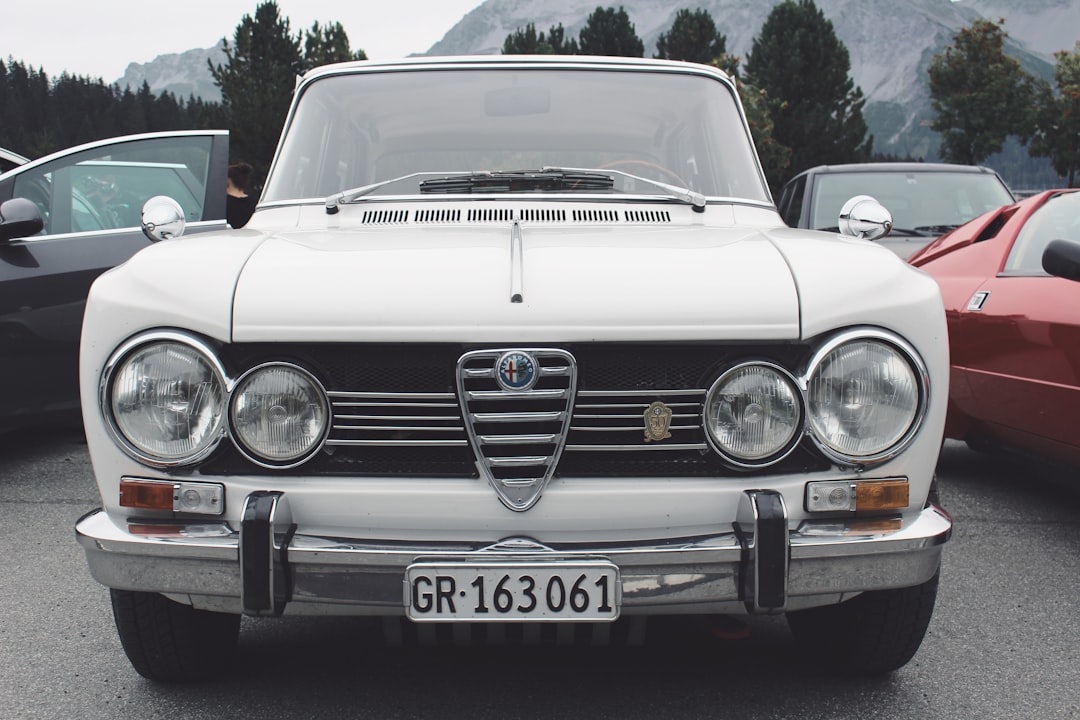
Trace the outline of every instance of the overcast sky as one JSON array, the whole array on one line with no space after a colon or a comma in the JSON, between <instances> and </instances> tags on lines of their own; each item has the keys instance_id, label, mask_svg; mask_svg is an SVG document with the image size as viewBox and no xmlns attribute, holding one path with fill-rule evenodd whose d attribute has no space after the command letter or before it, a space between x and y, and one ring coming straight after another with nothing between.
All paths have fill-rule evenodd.
<instances>
[{"instance_id":1,"label":"overcast sky","mask_svg":"<svg viewBox=\"0 0 1080 720\"><path fill-rule=\"evenodd\" d=\"M5 63L9 57L35 69L42 68L52 78L66 70L71 74L103 79L108 84L120 78L130 62L146 63L159 55L210 47L223 37L232 42L235 29L245 14L253 16L261 0L187 0L164 3L157 0L3 0L6 8L0 21L0 52ZM426 51L482 0L276 0L282 16L288 18L293 35L315 23L341 22L354 49L362 48L371 59L388 59Z\"/></svg>"}]
</instances>

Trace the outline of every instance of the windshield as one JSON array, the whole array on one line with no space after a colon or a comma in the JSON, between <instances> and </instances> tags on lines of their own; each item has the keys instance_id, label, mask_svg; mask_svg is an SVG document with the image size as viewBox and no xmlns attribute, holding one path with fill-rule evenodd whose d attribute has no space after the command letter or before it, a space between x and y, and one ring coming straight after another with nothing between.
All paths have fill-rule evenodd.
<instances>
[{"instance_id":1,"label":"windshield","mask_svg":"<svg viewBox=\"0 0 1080 720\"><path fill-rule=\"evenodd\" d=\"M885 171L881 172L824 173L817 177L810 220L813 229L836 228L842 204L855 195L871 195L891 212L896 230L918 230L928 235L939 235L986 212L1015 201L999 176L990 173L934 171L915 172Z\"/></svg>"},{"instance_id":2,"label":"windshield","mask_svg":"<svg viewBox=\"0 0 1080 720\"><path fill-rule=\"evenodd\" d=\"M413 69L333 75L317 80L305 89L288 127L278 159L264 191L263 201L324 198L339 192L416 173L517 172L552 167L610 169L694 190L708 196L770 201L733 95L724 83L704 76L670 72L502 67L474 69ZM371 194L418 193L419 180L382 187ZM655 188L639 185L638 192L655 193Z\"/></svg>"}]
</instances>

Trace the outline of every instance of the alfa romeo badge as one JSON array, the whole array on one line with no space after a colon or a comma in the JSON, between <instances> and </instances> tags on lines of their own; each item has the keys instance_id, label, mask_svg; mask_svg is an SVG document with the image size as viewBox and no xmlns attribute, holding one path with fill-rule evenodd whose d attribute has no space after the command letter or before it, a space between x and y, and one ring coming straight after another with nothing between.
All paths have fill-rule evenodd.
<instances>
[{"instance_id":1,"label":"alfa romeo badge","mask_svg":"<svg viewBox=\"0 0 1080 720\"><path fill-rule=\"evenodd\" d=\"M496 364L495 373L497 382L504 390L511 391L529 390L534 386L538 378L538 368L534 357L527 352L514 350L504 353L500 356Z\"/></svg>"}]
</instances>

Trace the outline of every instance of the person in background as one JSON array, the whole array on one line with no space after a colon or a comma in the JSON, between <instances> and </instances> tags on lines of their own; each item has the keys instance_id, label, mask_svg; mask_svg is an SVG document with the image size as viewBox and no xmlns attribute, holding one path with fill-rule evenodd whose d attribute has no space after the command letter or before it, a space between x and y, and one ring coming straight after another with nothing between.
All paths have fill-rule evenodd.
<instances>
[{"instance_id":1,"label":"person in background","mask_svg":"<svg viewBox=\"0 0 1080 720\"><path fill-rule=\"evenodd\" d=\"M229 225L234 228L241 228L248 222L255 209L257 198L247 194L246 190L252 171L252 166L245 162L239 162L228 166L226 189L227 194L226 203L226 218Z\"/></svg>"}]
</instances>

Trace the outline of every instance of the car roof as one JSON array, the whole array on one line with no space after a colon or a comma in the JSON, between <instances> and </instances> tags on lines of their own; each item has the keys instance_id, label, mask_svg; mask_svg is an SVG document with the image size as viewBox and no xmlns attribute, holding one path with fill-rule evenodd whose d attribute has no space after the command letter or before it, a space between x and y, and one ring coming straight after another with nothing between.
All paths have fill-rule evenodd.
<instances>
[{"instance_id":1,"label":"car roof","mask_svg":"<svg viewBox=\"0 0 1080 720\"><path fill-rule=\"evenodd\" d=\"M661 59L606 56L567 55L514 55L419 56L384 60L351 61L326 65L314 68L298 79L297 88L321 76L358 71L437 69L452 69L509 67L514 68L539 67L587 68L633 70L661 70L712 75L733 84L731 77L724 71L713 66L690 62Z\"/></svg>"},{"instance_id":2,"label":"car roof","mask_svg":"<svg viewBox=\"0 0 1080 720\"><path fill-rule=\"evenodd\" d=\"M12 168L20 166L29 162L29 159L19 154L2 147L0 147L0 168Z\"/></svg>"},{"instance_id":3,"label":"car roof","mask_svg":"<svg viewBox=\"0 0 1080 720\"><path fill-rule=\"evenodd\" d=\"M938 172L998 174L993 170L984 166L944 163L914 162L871 162L869 163L854 163L816 166L803 171L796 176L815 174L872 172L901 172L905 173L920 172L930 173Z\"/></svg>"}]
</instances>

